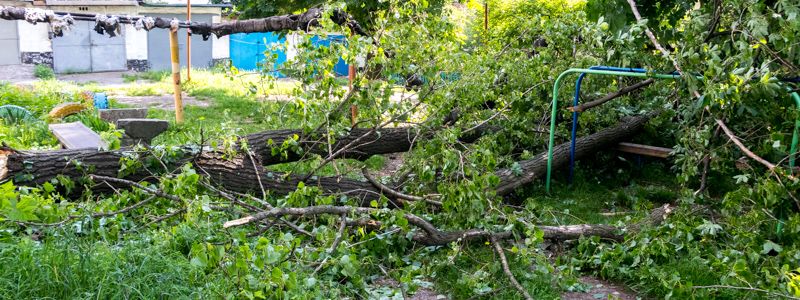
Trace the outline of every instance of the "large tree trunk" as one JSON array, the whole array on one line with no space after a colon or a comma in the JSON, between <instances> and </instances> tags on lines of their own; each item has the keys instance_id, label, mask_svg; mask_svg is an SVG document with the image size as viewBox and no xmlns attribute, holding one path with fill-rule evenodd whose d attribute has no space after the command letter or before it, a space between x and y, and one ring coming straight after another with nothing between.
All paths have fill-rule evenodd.
<instances>
[{"instance_id":1,"label":"large tree trunk","mask_svg":"<svg viewBox=\"0 0 800 300\"><path fill-rule=\"evenodd\" d=\"M13 179L17 185L38 185L60 176L79 179L89 174L117 177L121 169L120 159L133 153L128 150L108 151L82 150L30 151L18 151L8 148L1 148L10 153L7 159L7 177ZM185 160L172 163L178 166L183 163L191 161L200 174L208 176L213 182L233 191L261 194L262 192L283 195L295 190L298 184L307 176L267 171L263 169L263 159L270 163L271 153L268 158L265 150L260 150L256 156L240 155L230 158L220 151L208 151L195 155L187 154ZM626 139L640 129L655 113L628 118L616 126L579 139L576 146L576 156L579 158L595 152L610 144ZM366 200L378 199L382 191L370 183L342 177L323 177L319 178L311 176L304 184L319 187L325 194L345 194L351 197ZM541 153L533 159L519 162L522 172L518 175L510 169L501 170L495 173L501 178L496 194L503 195L542 176L546 170L547 153ZM391 129L392 134L382 134L377 141L358 146L347 152L354 156L407 151L413 139L409 135L412 129ZM568 162L569 144L565 143L554 148L553 162L554 169ZM251 136L247 139L253 143L266 145L266 138L271 135L265 133ZM144 179L151 174L141 171L123 177L133 180ZM347 144L347 138L358 138L357 132L363 134L360 128L339 141L338 145ZM278 134L270 134L276 138L285 137L286 130ZM314 152L318 148L312 146L310 151Z\"/></svg>"},{"instance_id":2,"label":"large tree trunk","mask_svg":"<svg viewBox=\"0 0 800 300\"><path fill-rule=\"evenodd\" d=\"M575 153L577 159L590 155L607 146L624 140L637 132L653 117L659 113L656 112L645 114L627 118L615 126L590 135L583 137L577 139ZM522 172L516 172L510 169L504 169L495 173L500 177L500 183L496 190L498 195L504 195L512 192L517 188L545 175L547 168L548 152L542 152L532 159L519 162ZM570 142L554 146L552 167L555 169L566 164L569 160Z\"/></svg>"},{"instance_id":3,"label":"large tree trunk","mask_svg":"<svg viewBox=\"0 0 800 300\"><path fill-rule=\"evenodd\" d=\"M244 137L250 149L259 157L263 166L296 161L308 154L315 154L323 156L329 155L328 143L321 133L314 135L305 135L301 130L290 129L286 130L272 130L248 135ZM366 159L373 155L409 151L419 134L419 129L412 127L400 127L396 128L382 128L370 133L370 129L360 128L353 128L347 135L336 138L335 142L331 147L331 153L336 152L363 135L367 135L361 142L351 147L342 153L339 158ZM272 154L273 147L280 147L285 140L290 139L295 135L299 136L298 145L300 152L288 151L288 157ZM272 146L267 145L272 139Z\"/></svg>"}]
</instances>

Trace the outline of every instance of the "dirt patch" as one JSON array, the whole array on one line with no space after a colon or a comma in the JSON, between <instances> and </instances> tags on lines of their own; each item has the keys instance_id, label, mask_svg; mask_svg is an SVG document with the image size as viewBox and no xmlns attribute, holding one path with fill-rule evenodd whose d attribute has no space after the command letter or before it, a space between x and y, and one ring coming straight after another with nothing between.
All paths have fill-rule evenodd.
<instances>
[{"instance_id":1,"label":"dirt patch","mask_svg":"<svg viewBox=\"0 0 800 300\"><path fill-rule=\"evenodd\" d=\"M383 168L375 173L375 177L382 177L391 176L395 175L402 166L404 162L403 153L392 153L384 155L385 160Z\"/></svg>"},{"instance_id":2,"label":"dirt patch","mask_svg":"<svg viewBox=\"0 0 800 300\"><path fill-rule=\"evenodd\" d=\"M4 66L0 66L0 81L3 81L13 83L30 83L38 80L34 75L34 65L6 65Z\"/></svg>"},{"instance_id":3,"label":"dirt patch","mask_svg":"<svg viewBox=\"0 0 800 300\"><path fill-rule=\"evenodd\" d=\"M168 95L154 96L132 96L118 95L110 96L111 99L115 100L119 103L141 108L155 108L167 110L174 110L174 100L173 95L169 94ZM208 107L211 103L200 100L194 97L183 95L182 99L184 106L189 106Z\"/></svg>"},{"instance_id":4,"label":"dirt patch","mask_svg":"<svg viewBox=\"0 0 800 300\"><path fill-rule=\"evenodd\" d=\"M562 294L561 299L574 300L589 300L608 299L631 300L642 299L636 293L621 285L612 283L588 276L584 276L579 279L579 281L589 286L589 290L585 292L568 292Z\"/></svg>"}]
</instances>

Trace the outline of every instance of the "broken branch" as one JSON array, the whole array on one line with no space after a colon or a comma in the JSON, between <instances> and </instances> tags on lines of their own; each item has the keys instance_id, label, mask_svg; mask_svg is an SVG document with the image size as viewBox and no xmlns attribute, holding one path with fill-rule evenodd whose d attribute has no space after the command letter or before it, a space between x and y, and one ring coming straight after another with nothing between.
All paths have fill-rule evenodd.
<instances>
[{"instance_id":1,"label":"broken branch","mask_svg":"<svg viewBox=\"0 0 800 300\"><path fill-rule=\"evenodd\" d=\"M603 104L609 101L617 98L647 86L655 82L653 78L648 79L629 86L624 87L616 92L610 93L603 97L598 99L575 106L567 108L570 112L582 112L589 109Z\"/></svg>"}]
</instances>

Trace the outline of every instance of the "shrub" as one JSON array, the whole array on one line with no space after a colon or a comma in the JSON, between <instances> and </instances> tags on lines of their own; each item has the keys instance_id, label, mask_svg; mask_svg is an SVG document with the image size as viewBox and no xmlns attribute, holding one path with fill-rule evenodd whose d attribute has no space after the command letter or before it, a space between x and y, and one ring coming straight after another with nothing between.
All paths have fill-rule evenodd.
<instances>
[{"instance_id":1,"label":"shrub","mask_svg":"<svg viewBox=\"0 0 800 300\"><path fill-rule=\"evenodd\" d=\"M53 69L46 65L41 64L37 64L34 69L34 76L41 79L50 79L55 77L55 75Z\"/></svg>"}]
</instances>

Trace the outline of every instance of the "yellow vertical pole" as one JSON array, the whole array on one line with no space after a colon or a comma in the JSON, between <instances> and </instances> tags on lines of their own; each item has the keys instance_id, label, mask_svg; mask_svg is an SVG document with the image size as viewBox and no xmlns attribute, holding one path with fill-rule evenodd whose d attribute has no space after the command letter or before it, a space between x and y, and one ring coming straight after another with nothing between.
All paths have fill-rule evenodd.
<instances>
[{"instance_id":1,"label":"yellow vertical pole","mask_svg":"<svg viewBox=\"0 0 800 300\"><path fill-rule=\"evenodd\" d=\"M186 52L187 56L187 82L191 81L191 75L190 77L191 67L191 29L187 29L187 42L186 40L187 50ZM191 0L187 0L187 22L191 24Z\"/></svg>"},{"instance_id":2,"label":"yellow vertical pole","mask_svg":"<svg viewBox=\"0 0 800 300\"><path fill-rule=\"evenodd\" d=\"M183 123L183 109L182 104L180 70L179 53L177 27L170 29L170 45L172 69L172 73L174 90L174 96L176 120L177 125Z\"/></svg>"}]
</instances>

